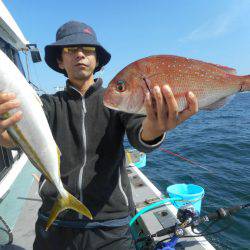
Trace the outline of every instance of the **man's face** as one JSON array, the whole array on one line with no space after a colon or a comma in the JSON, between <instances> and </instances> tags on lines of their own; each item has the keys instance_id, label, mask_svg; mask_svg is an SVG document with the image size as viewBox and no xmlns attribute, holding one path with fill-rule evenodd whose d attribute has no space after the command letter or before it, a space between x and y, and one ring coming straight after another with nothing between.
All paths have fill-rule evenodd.
<instances>
[{"instance_id":1,"label":"man's face","mask_svg":"<svg viewBox=\"0 0 250 250\"><path fill-rule=\"evenodd\" d=\"M58 60L59 67L62 69L66 70L69 79L72 80L84 80L89 78L93 73L97 65L96 53L94 47L90 47L81 46L77 47L69 47L63 48L62 53L61 60Z\"/></svg>"}]
</instances>

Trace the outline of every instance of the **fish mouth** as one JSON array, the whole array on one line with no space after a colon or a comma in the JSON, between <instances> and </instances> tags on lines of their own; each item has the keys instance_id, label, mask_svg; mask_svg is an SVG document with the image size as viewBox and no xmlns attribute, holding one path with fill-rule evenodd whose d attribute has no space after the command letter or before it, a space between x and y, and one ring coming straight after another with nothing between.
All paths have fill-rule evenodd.
<instances>
[{"instance_id":1,"label":"fish mouth","mask_svg":"<svg viewBox=\"0 0 250 250\"><path fill-rule=\"evenodd\" d=\"M116 109L118 105L110 100L103 100L104 107L105 106L109 108Z\"/></svg>"},{"instance_id":2,"label":"fish mouth","mask_svg":"<svg viewBox=\"0 0 250 250\"><path fill-rule=\"evenodd\" d=\"M104 106L108 107L109 108L113 108L113 109L117 107L118 106L117 103L115 103L109 95L110 95L110 90L108 89L106 89L105 93L104 91L103 102Z\"/></svg>"},{"instance_id":3,"label":"fish mouth","mask_svg":"<svg viewBox=\"0 0 250 250\"><path fill-rule=\"evenodd\" d=\"M110 109L120 111L117 107L114 106L104 102L104 106Z\"/></svg>"}]
</instances>

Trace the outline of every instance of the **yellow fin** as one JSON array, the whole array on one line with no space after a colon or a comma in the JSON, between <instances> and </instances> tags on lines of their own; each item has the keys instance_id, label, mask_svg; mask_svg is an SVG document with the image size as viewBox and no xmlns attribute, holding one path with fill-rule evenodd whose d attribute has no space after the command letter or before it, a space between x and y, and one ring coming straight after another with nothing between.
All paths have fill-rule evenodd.
<instances>
[{"instance_id":1,"label":"yellow fin","mask_svg":"<svg viewBox=\"0 0 250 250\"><path fill-rule=\"evenodd\" d=\"M45 229L47 231L58 215L61 212L67 209L72 209L82 214L92 220L93 218L91 213L86 206L79 201L79 200L69 193L68 192L66 197L61 197L57 200L53 206L52 210Z\"/></svg>"}]
</instances>

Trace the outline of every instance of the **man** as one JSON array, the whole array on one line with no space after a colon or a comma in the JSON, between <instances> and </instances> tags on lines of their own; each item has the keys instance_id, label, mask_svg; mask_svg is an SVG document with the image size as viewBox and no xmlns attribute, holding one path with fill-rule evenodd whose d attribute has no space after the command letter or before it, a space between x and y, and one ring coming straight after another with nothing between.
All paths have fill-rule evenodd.
<instances>
[{"instance_id":1,"label":"man","mask_svg":"<svg viewBox=\"0 0 250 250\"><path fill-rule=\"evenodd\" d=\"M109 62L111 56L101 45L97 40L94 30L89 26L83 23L72 21L65 24L57 30L56 42L45 47L45 61L52 69L68 77L65 90L58 92L53 95L45 95L41 97L46 115L54 137L61 151L61 177L66 189L86 205L95 219L91 221L72 210L62 212L50 229L46 232L45 227L49 214L57 194L55 187L41 176L39 192L43 202L38 214L38 219L36 223L36 237L33 248L38 250L71 249L135 249L128 224L130 219L130 214L133 209L133 204L130 185L124 164L124 155L123 140L125 131L131 144L140 151L149 152L158 147L164 139L165 132L170 130L197 112L197 101L192 93L187 93L188 108L182 112L178 114L176 101L170 89L167 85L161 88L155 87L152 96L148 95L146 101L147 116L135 115L108 109L103 104L103 96L102 79L94 79L94 73L98 71ZM1 144L7 147L16 146L5 129L22 119L22 113L18 112L11 117L0 122ZM0 93L0 115L21 105L12 93ZM152 97L156 103L156 109L152 104Z\"/></svg>"}]
</instances>

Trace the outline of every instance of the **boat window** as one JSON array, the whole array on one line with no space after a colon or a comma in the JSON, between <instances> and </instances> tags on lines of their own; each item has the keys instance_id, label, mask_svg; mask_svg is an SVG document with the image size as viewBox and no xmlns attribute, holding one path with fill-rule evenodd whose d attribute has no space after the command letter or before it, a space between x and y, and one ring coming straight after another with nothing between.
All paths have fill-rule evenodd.
<instances>
[{"instance_id":1,"label":"boat window","mask_svg":"<svg viewBox=\"0 0 250 250\"><path fill-rule=\"evenodd\" d=\"M25 72L23 68L22 62L21 61L20 56L18 52L19 51L15 51L13 48L13 54L14 62L23 75L25 76Z\"/></svg>"},{"instance_id":2,"label":"boat window","mask_svg":"<svg viewBox=\"0 0 250 250\"><path fill-rule=\"evenodd\" d=\"M0 49L12 60L24 76L25 74L21 61L20 56L17 50L13 48L10 44L6 43L3 39L0 38Z\"/></svg>"},{"instance_id":3,"label":"boat window","mask_svg":"<svg viewBox=\"0 0 250 250\"><path fill-rule=\"evenodd\" d=\"M3 39L0 38L0 47L3 52L13 61L13 57L10 44L6 43Z\"/></svg>"}]
</instances>

